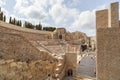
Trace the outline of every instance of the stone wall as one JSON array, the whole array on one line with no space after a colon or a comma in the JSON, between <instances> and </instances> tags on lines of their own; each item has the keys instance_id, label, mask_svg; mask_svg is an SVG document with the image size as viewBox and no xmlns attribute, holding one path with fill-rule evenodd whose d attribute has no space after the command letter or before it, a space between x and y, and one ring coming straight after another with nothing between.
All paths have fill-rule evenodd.
<instances>
[{"instance_id":1,"label":"stone wall","mask_svg":"<svg viewBox=\"0 0 120 80\"><path fill-rule=\"evenodd\" d=\"M119 19L118 12L118 3L112 3L110 7L110 9L108 9L108 14L106 14L105 15L108 15L109 18L107 18L108 20L105 19L106 16L103 15L105 14L97 14L98 13L103 11L100 11L96 12L96 15L97 16L101 16L104 18L98 17L96 17L96 26L97 30L96 29L97 37L97 80L120 80L120 75L119 77L120 69L120 30L118 22L118 17ZM105 23L100 21L105 21L106 24L110 24L108 26L103 24ZM102 24L97 24L100 23Z\"/></svg>"},{"instance_id":2,"label":"stone wall","mask_svg":"<svg viewBox=\"0 0 120 80\"><path fill-rule=\"evenodd\" d=\"M49 53L41 51L40 51L34 46L26 39L23 37L17 34L4 33L0 33L0 59L14 59L20 61L28 61L43 60L48 60L52 61L55 59L51 56L47 54Z\"/></svg>"},{"instance_id":3,"label":"stone wall","mask_svg":"<svg viewBox=\"0 0 120 80\"><path fill-rule=\"evenodd\" d=\"M69 46L71 45L69 45L66 50L66 60L67 64L66 62L66 68L65 73L66 71L66 76L69 76L68 73L69 70L72 70L73 74L72 76L75 76L77 72L77 47L76 49L75 45Z\"/></svg>"},{"instance_id":4,"label":"stone wall","mask_svg":"<svg viewBox=\"0 0 120 80\"><path fill-rule=\"evenodd\" d=\"M98 70L97 76L97 80L120 80L120 75L119 77L120 69L120 29L118 28L111 28L107 29L99 29L97 33L97 51L98 49L97 54L97 72Z\"/></svg>"},{"instance_id":5,"label":"stone wall","mask_svg":"<svg viewBox=\"0 0 120 80\"><path fill-rule=\"evenodd\" d=\"M96 25L97 29L100 28L107 28L108 26L108 10L106 8L105 10L101 10L96 12Z\"/></svg>"},{"instance_id":6,"label":"stone wall","mask_svg":"<svg viewBox=\"0 0 120 80\"><path fill-rule=\"evenodd\" d=\"M10 24L0 21L0 60L3 64L0 65L0 69L1 71L4 70L5 72L1 72L0 75L1 78L0 79L5 80L43 80L49 76L51 78L53 74L54 76L52 77L61 79L63 79L62 78L67 70L72 69L73 71L73 75L77 74L76 73L77 59L77 54L73 53L66 53L66 55L64 52L59 54L50 54L54 52L48 51L48 47L48 46L52 46L50 47L57 45L61 48L60 44L66 46L67 42L64 41L66 40L71 41L78 40L78 42L73 44L77 44L79 44L79 40L82 39L87 39L86 36L87 38L86 34L79 32L72 32L74 33L65 32L67 31L63 28L57 29L56 32L51 32L34 30L25 28L23 28ZM57 69L55 68L59 68L57 72L56 72L52 69ZM62 55L60 54L65 54L64 56L64 58L61 58ZM15 68L12 68L11 65L15 66ZM41 50L41 46L45 48ZM62 41L60 38L62 35ZM23 67L19 67L19 63L21 66ZM58 64L60 61L61 65ZM55 74L57 74L57 78L55 75ZM50 53L44 52L47 51ZM77 47L79 45L75 46ZM7 73L8 70L9 73ZM72 50L74 50L73 48ZM49 64L48 62L49 60ZM51 73L48 73L49 72Z\"/></svg>"},{"instance_id":7,"label":"stone wall","mask_svg":"<svg viewBox=\"0 0 120 80\"><path fill-rule=\"evenodd\" d=\"M56 69L56 65L58 61L55 57L51 55L46 52L42 51L40 51L34 46L26 39L22 36L18 34L5 33L1 32L3 33L0 32L0 80L44 80L54 75L55 69Z\"/></svg>"},{"instance_id":8,"label":"stone wall","mask_svg":"<svg viewBox=\"0 0 120 80\"><path fill-rule=\"evenodd\" d=\"M44 34L40 33L42 34L38 33L26 32L25 31L17 30L5 27L0 26L0 32L9 33L18 34L23 36L27 39L33 41L31 40L37 41L41 41L51 39L51 34ZM15 25L15 27L16 27L16 26Z\"/></svg>"},{"instance_id":9,"label":"stone wall","mask_svg":"<svg viewBox=\"0 0 120 80\"><path fill-rule=\"evenodd\" d=\"M109 12L108 16L109 22L108 23L108 27L119 27L119 3L117 2L113 3L111 3L111 4L108 11Z\"/></svg>"},{"instance_id":10,"label":"stone wall","mask_svg":"<svg viewBox=\"0 0 120 80\"><path fill-rule=\"evenodd\" d=\"M52 37L54 38L52 39L60 39L61 38L63 40L70 41L77 40L81 40L79 39L84 40L86 41L87 39L87 35L84 33L76 31L77 32L68 32L63 28L60 28L56 29L53 33Z\"/></svg>"},{"instance_id":11,"label":"stone wall","mask_svg":"<svg viewBox=\"0 0 120 80\"><path fill-rule=\"evenodd\" d=\"M66 62L66 68L65 73L66 71L66 76L68 76L68 70L72 70L73 72L73 76L75 76L77 72L77 53L66 53L66 60L67 64Z\"/></svg>"},{"instance_id":12,"label":"stone wall","mask_svg":"<svg viewBox=\"0 0 120 80\"><path fill-rule=\"evenodd\" d=\"M29 62L31 63L21 62L19 61L17 62L11 59L12 60L0 60L0 80L44 80L51 76L53 74L55 63L51 63L50 61L40 61L42 60L35 61Z\"/></svg>"}]
</instances>

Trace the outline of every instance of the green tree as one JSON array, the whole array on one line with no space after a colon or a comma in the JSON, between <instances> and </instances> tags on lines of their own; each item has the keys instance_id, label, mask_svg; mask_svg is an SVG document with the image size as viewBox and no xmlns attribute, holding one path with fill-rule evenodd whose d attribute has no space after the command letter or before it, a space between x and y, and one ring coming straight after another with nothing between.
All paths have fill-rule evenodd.
<instances>
[{"instance_id":1,"label":"green tree","mask_svg":"<svg viewBox=\"0 0 120 80\"><path fill-rule=\"evenodd\" d=\"M0 12L0 20L4 21L3 20L3 12Z\"/></svg>"},{"instance_id":2,"label":"green tree","mask_svg":"<svg viewBox=\"0 0 120 80\"><path fill-rule=\"evenodd\" d=\"M6 22L6 16L4 14L3 21Z\"/></svg>"},{"instance_id":3,"label":"green tree","mask_svg":"<svg viewBox=\"0 0 120 80\"><path fill-rule=\"evenodd\" d=\"M22 26L22 23L20 19L19 24L19 26Z\"/></svg>"},{"instance_id":4,"label":"green tree","mask_svg":"<svg viewBox=\"0 0 120 80\"><path fill-rule=\"evenodd\" d=\"M24 27L32 29L36 28L35 27L32 23L28 22L25 21L24 26Z\"/></svg>"},{"instance_id":5,"label":"green tree","mask_svg":"<svg viewBox=\"0 0 120 80\"><path fill-rule=\"evenodd\" d=\"M0 21L2 19L1 15L1 11L0 14Z\"/></svg>"},{"instance_id":6,"label":"green tree","mask_svg":"<svg viewBox=\"0 0 120 80\"><path fill-rule=\"evenodd\" d=\"M42 25L39 23L40 24L36 25L36 30L42 30Z\"/></svg>"},{"instance_id":7,"label":"green tree","mask_svg":"<svg viewBox=\"0 0 120 80\"><path fill-rule=\"evenodd\" d=\"M53 31L57 28L53 27L43 27L43 30L48 31Z\"/></svg>"},{"instance_id":8,"label":"green tree","mask_svg":"<svg viewBox=\"0 0 120 80\"><path fill-rule=\"evenodd\" d=\"M42 29L46 31L46 27L42 27L44 28Z\"/></svg>"},{"instance_id":9,"label":"green tree","mask_svg":"<svg viewBox=\"0 0 120 80\"><path fill-rule=\"evenodd\" d=\"M12 21L12 22L15 26L16 23L16 21L15 17Z\"/></svg>"},{"instance_id":10,"label":"green tree","mask_svg":"<svg viewBox=\"0 0 120 80\"><path fill-rule=\"evenodd\" d=\"M19 19L17 22L16 20L16 25L19 26L20 24Z\"/></svg>"},{"instance_id":11,"label":"green tree","mask_svg":"<svg viewBox=\"0 0 120 80\"><path fill-rule=\"evenodd\" d=\"M0 8L0 13L1 11L1 6Z\"/></svg>"},{"instance_id":12,"label":"green tree","mask_svg":"<svg viewBox=\"0 0 120 80\"><path fill-rule=\"evenodd\" d=\"M12 17L9 18L9 23L12 23Z\"/></svg>"},{"instance_id":13,"label":"green tree","mask_svg":"<svg viewBox=\"0 0 120 80\"><path fill-rule=\"evenodd\" d=\"M3 12L1 12L1 19L3 22Z\"/></svg>"}]
</instances>

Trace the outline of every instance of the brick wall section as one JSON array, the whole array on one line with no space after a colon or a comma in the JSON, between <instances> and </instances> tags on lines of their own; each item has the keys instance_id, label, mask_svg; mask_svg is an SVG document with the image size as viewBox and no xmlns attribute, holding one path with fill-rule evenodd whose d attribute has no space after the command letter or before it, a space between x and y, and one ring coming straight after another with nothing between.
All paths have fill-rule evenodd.
<instances>
[{"instance_id":1,"label":"brick wall section","mask_svg":"<svg viewBox=\"0 0 120 80\"><path fill-rule=\"evenodd\" d=\"M45 52L41 52L37 49L35 48L37 47L32 46L32 44L27 41L28 40L23 37L17 34L12 34L8 33L10 34L4 33L0 33L0 59L13 59L21 61L28 61L43 60L48 60L52 61L55 59L49 55L47 55L49 54Z\"/></svg>"},{"instance_id":2,"label":"brick wall section","mask_svg":"<svg viewBox=\"0 0 120 80\"><path fill-rule=\"evenodd\" d=\"M98 70L97 76L97 80L120 80L120 75L119 77L120 69L120 29L118 28L109 28L107 29L98 29L97 34L97 72Z\"/></svg>"}]
</instances>

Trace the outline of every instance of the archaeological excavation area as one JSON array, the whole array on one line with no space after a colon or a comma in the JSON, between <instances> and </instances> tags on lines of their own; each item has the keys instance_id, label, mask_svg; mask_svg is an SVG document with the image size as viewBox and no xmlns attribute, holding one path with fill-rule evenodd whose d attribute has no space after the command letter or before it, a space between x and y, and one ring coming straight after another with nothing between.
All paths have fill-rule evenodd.
<instances>
[{"instance_id":1,"label":"archaeological excavation area","mask_svg":"<svg viewBox=\"0 0 120 80\"><path fill-rule=\"evenodd\" d=\"M107 9L96 11L96 36L94 37L88 37L85 33L76 31L77 32L70 32L66 30L68 29L62 28L58 28L57 27L55 31L49 31L35 30L21 27L1 21L0 22L0 80L120 80L120 75L119 77L120 71L120 31L119 10L119 4L120 3L116 2L115 3L111 3L109 8Z\"/></svg>"}]
</instances>

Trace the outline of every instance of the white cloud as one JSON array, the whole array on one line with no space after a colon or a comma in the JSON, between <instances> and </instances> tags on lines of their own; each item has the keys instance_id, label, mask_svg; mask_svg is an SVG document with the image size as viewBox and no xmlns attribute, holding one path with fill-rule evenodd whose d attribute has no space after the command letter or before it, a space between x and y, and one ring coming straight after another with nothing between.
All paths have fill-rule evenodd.
<instances>
[{"instance_id":1,"label":"white cloud","mask_svg":"<svg viewBox=\"0 0 120 80\"><path fill-rule=\"evenodd\" d=\"M59 2L59 4L63 2L63 0L16 0L16 4L14 8L16 13L22 14L28 18L40 20L38 19L43 20L44 20L48 18L49 14L48 12L51 6L55 5L53 4L58 4Z\"/></svg>"},{"instance_id":2,"label":"white cloud","mask_svg":"<svg viewBox=\"0 0 120 80\"><path fill-rule=\"evenodd\" d=\"M95 18L96 15L95 14L96 10L100 10L105 8L105 5L100 5L102 6L99 6L95 9L91 11L87 10L89 11L84 11L80 13L73 23L72 23L70 27L69 26L70 31L75 31L79 30L86 33L88 35L95 35L96 29L95 31L96 27L95 29L96 26L95 21L96 23Z\"/></svg>"},{"instance_id":3,"label":"white cloud","mask_svg":"<svg viewBox=\"0 0 120 80\"><path fill-rule=\"evenodd\" d=\"M37 18L38 19L38 18L43 18L40 16L39 15L43 15L41 14L41 9L36 7L38 7L33 5L33 3L31 3L32 1L29 1L29 0L16 0L16 4L14 8L15 9L15 13L21 14L24 15L25 17L27 17L27 18L33 18L34 19L34 18ZM40 14L38 15L38 14ZM37 16L37 17L36 17Z\"/></svg>"},{"instance_id":4,"label":"white cloud","mask_svg":"<svg viewBox=\"0 0 120 80\"><path fill-rule=\"evenodd\" d=\"M107 6L103 5L99 6L95 9L90 11L85 11L81 12L75 8L71 8L67 6L64 2L66 0L16 0L16 4L14 8L14 9L17 14L21 14L25 16L26 19L22 18L23 20L27 20L28 22L28 20L34 23L38 23L39 21L43 23L43 25L49 25L49 21L47 24L45 21L49 20L53 21L53 25L61 26L65 27L71 31L81 31L87 33L89 35L94 35L95 33L95 11L99 9L103 9ZM71 0L72 4L75 5L78 3L80 3L80 0Z\"/></svg>"},{"instance_id":5,"label":"white cloud","mask_svg":"<svg viewBox=\"0 0 120 80\"><path fill-rule=\"evenodd\" d=\"M83 32L89 33L87 31L89 30L90 31L95 29L95 15L94 11L83 11L85 12L81 12L76 19L72 24L70 28L73 32L74 29L74 31L81 30Z\"/></svg>"},{"instance_id":6,"label":"white cloud","mask_svg":"<svg viewBox=\"0 0 120 80\"><path fill-rule=\"evenodd\" d=\"M14 8L16 14L21 14L25 16L30 22L31 20L35 22L36 21L38 22L39 21L43 22L49 19L49 20L51 19L54 21L52 22L57 24L55 25L61 25L62 23L62 26L66 26L66 23L73 19L74 20L76 16L77 14L78 16L78 12L77 10L73 8L68 8L64 3L63 5L64 0L16 0L16 4ZM56 24L52 24L54 25Z\"/></svg>"},{"instance_id":7,"label":"white cloud","mask_svg":"<svg viewBox=\"0 0 120 80\"><path fill-rule=\"evenodd\" d=\"M4 14L5 16L6 14L6 21L10 20L9 19L9 13L4 7L6 4L6 0L0 0L0 4L1 10Z\"/></svg>"},{"instance_id":8,"label":"white cloud","mask_svg":"<svg viewBox=\"0 0 120 80\"><path fill-rule=\"evenodd\" d=\"M5 1L4 0L0 0L0 6L1 6L5 5Z\"/></svg>"},{"instance_id":9,"label":"white cloud","mask_svg":"<svg viewBox=\"0 0 120 80\"><path fill-rule=\"evenodd\" d=\"M76 16L77 14L78 16L78 11L77 10L73 8L73 9L68 8L64 5L60 4L57 4L53 6L52 7L49 11L50 14L52 18L55 22L57 24L61 23L61 24L66 22L70 20L75 18Z\"/></svg>"},{"instance_id":10,"label":"white cloud","mask_svg":"<svg viewBox=\"0 0 120 80\"><path fill-rule=\"evenodd\" d=\"M81 0L72 0L70 5L73 6L79 5L81 2Z\"/></svg>"}]
</instances>

